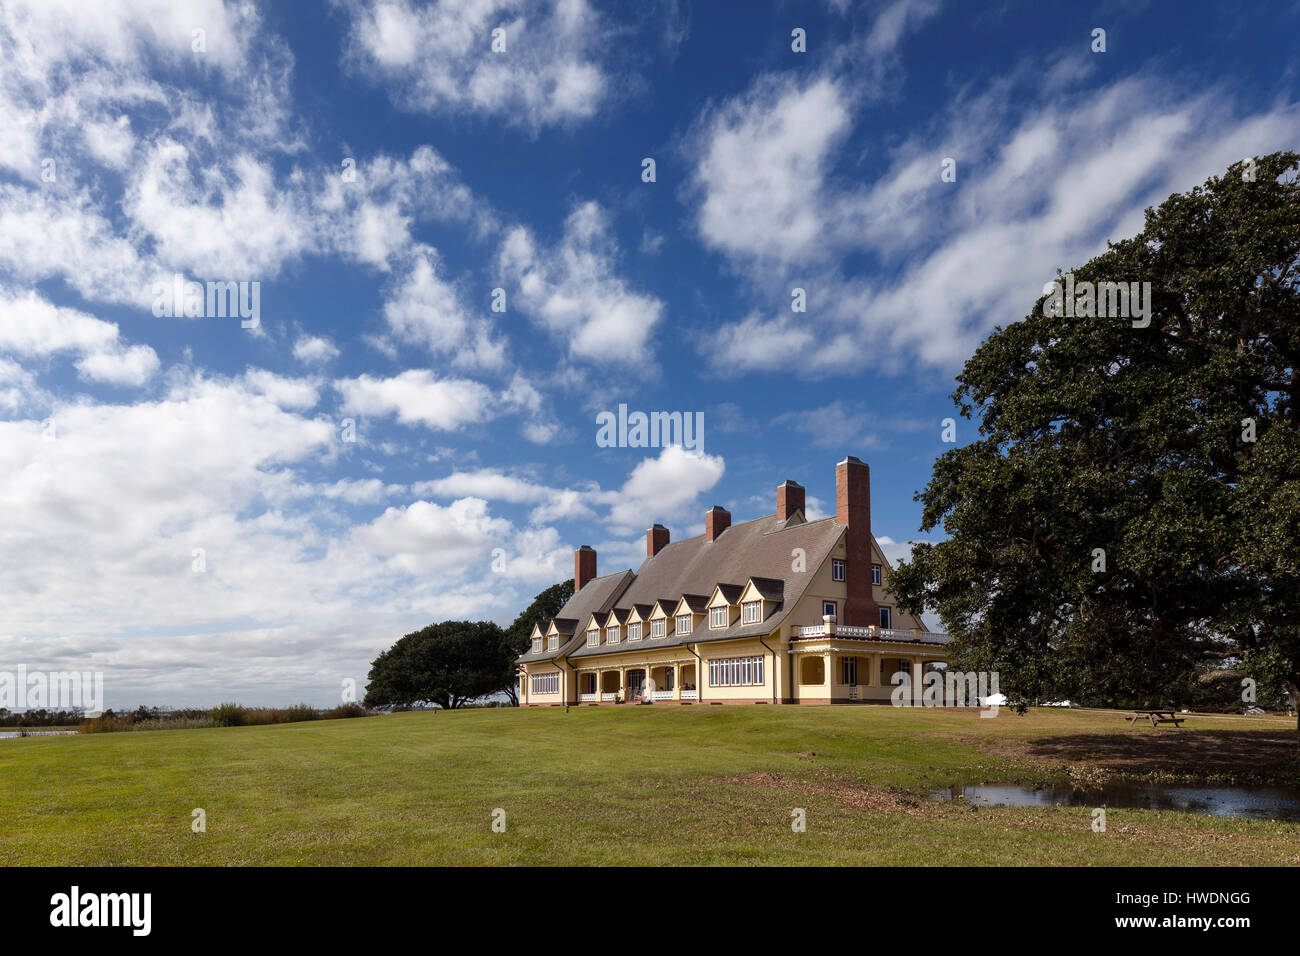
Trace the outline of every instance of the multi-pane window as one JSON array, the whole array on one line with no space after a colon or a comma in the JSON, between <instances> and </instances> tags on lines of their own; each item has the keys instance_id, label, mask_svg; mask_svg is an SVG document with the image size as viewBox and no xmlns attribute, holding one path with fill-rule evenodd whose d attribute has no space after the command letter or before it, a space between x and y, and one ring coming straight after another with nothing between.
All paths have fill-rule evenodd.
<instances>
[{"instance_id":1,"label":"multi-pane window","mask_svg":"<svg viewBox=\"0 0 1300 956\"><path fill-rule=\"evenodd\" d=\"M710 686L718 687L731 686L751 686L764 684L764 658L760 656L739 658L715 659L709 661Z\"/></svg>"},{"instance_id":2,"label":"multi-pane window","mask_svg":"<svg viewBox=\"0 0 1300 956\"><path fill-rule=\"evenodd\" d=\"M858 683L857 678L857 657L844 657L842 660L842 683L846 685L855 685Z\"/></svg>"},{"instance_id":3,"label":"multi-pane window","mask_svg":"<svg viewBox=\"0 0 1300 956\"><path fill-rule=\"evenodd\" d=\"M616 644L620 642L620 627L615 625L607 627L607 633L606 640L607 644Z\"/></svg>"},{"instance_id":4,"label":"multi-pane window","mask_svg":"<svg viewBox=\"0 0 1300 956\"><path fill-rule=\"evenodd\" d=\"M628 636L628 641L640 641L641 637L642 627L641 623L633 623L629 625Z\"/></svg>"},{"instance_id":5,"label":"multi-pane window","mask_svg":"<svg viewBox=\"0 0 1300 956\"><path fill-rule=\"evenodd\" d=\"M712 608L710 611L710 628L724 628L728 626L729 622L729 609L725 606Z\"/></svg>"},{"instance_id":6,"label":"multi-pane window","mask_svg":"<svg viewBox=\"0 0 1300 956\"><path fill-rule=\"evenodd\" d=\"M832 601L823 601L823 615L833 618L837 618L836 602Z\"/></svg>"},{"instance_id":7,"label":"multi-pane window","mask_svg":"<svg viewBox=\"0 0 1300 956\"><path fill-rule=\"evenodd\" d=\"M559 673L546 673L542 674L532 675L532 692L536 694L553 694L559 692Z\"/></svg>"},{"instance_id":8,"label":"multi-pane window","mask_svg":"<svg viewBox=\"0 0 1300 956\"><path fill-rule=\"evenodd\" d=\"M599 629L593 628L587 631L586 640L587 646L599 646Z\"/></svg>"},{"instance_id":9,"label":"multi-pane window","mask_svg":"<svg viewBox=\"0 0 1300 956\"><path fill-rule=\"evenodd\" d=\"M553 635L548 638L548 650L556 650L558 647L558 637Z\"/></svg>"},{"instance_id":10,"label":"multi-pane window","mask_svg":"<svg viewBox=\"0 0 1300 956\"><path fill-rule=\"evenodd\" d=\"M542 646L542 639L540 637L532 639L532 651L535 653L541 652Z\"/></svg>"},{"instance_id":11,"label":"multi-pane window","mask_svg":"<svg viewBox=\"0 0 1300 956\"><path fill-rule=\"evenodd\" d=\"M761 619L761 601L745 602L742 606L742 622L746 624L759 622Z\"/></svg>"},{"instance_id":12,"label":"multi-pane window","mask_svg":"<svg viewBox=\"0 0 1300 956\"><path fill-rule=\"evenodd\" d=\"M685 635L691 633L692 627L692 615L688 613L676 616L676 634L681 635Z\"/></svg>"},{"instance_id":13,"label":"multi-pane window","mask_svg":"<svg viewBox=\"0 0 1300 956\"><path fill-rule=\"evenodd\" d=\"M845 581L845 559L832 559L832 577L834 581L841 582Z\"/></svg>"},{"instance_id":14,"label":"multi-pane window","mask_svg":"<svg viewBox=\"0 0 1300 956\"><path fill-rule=\"evenodd\" d=\"M666 634L666 619L657 619L650 622L651 625L650 638L664 637Z\"/></svg>"},{"instance_id":15,"label":"multi-pane window","mask_svg":"<svg viewBox=\"0 0 1300 956\"><path fill-rule=\"evenodd\" d=\"M880 613L880 627L887 629L891 628L891 609L887 607L882 607L879 609Z\"/></svg>"},{"instance_id":16,"label":"multi-pane window","mask_svg":"<svg viewBox=\"0 0 1300 956\"><path fill-rule=\"evenodd\" d=\"M872 584L878 586L882 585L882 565L873 563L871 566L871 572Z\"/></svg>"}]
</instances>

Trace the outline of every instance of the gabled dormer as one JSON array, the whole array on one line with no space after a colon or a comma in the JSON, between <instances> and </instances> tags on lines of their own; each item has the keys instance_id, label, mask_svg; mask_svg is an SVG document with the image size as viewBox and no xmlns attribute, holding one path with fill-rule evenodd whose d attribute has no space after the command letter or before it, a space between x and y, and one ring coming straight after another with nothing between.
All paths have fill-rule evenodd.
<instances>
[{"instance_id":1,"label":"gabled dormer","mask_svg":"<svg viewBox=\"0 0 1300 956\"><path fill-rule=\"evenodd\" d=\"M627 632L626 637L627 641L634 643L649 637L650 623L650 617L653 611L653 605L645 604L635 604L629 610L625 624Z\"/></svg>"},{"instance_id":2,"label":"gabled dormer","mask_svg":"<svg viewBox=\"0 0 1300 956\"><path fill-rule=\"evenodd\" d=\"M778 579L751 577L746 584L740 596L741 618L741 625L758 624L765 620L783 600L784 582Z\"/></svg>"},{"instance_id":3,"label":"gabled dormer","mask_svg":"<svg viewBox=\"0 0 1300 956\"><path fill-rule=\"evenodd\" d=\"M717 584L707 601L708 626L709 630L722 630L734 625L740 618L740 599L745 585L733 584Z\"/></svg>"},{"instance_id":4,"label":"gabled dormer","mask_svg":"<svg viewBox=\"0 0 1300 956\"><path fill-rule=\"evenodd\" d=\"M693 633L697 627L703 623L709 599L704 595L686 594L681 597L674 607L672 614L672 633L678 637L686 637Z\"/></svg>"},{"instance_id":5,"label":"gabled dormer","mask_svg":"<svg viewBox=\"0 0 1300 956\"><path fill-rule=\"evenodd\" d=\"M593 612L584 624L582 631L585 637L585 645L591 647L599 646L602 642L602 633L609 614L600 612Z\"/></svg>"},{"instance_id":6,"label":"gabled dormer","mask_svg":"<svg viewBox=\"0 0 1300 956\"><path fill-rule=\"evenodd\" d=\"M550 620L537 620L534 624L530 637L530 650L534 653L540 653L544 649L547 631L551 622Z\"/></svg>"},{"instance_id":7,"label":"gabled dormer","mask_svg":"<svg viewBox=\"0 0 1300 956\"><path fill-rule=\"evenodd\" d=\"M648 619L649 629L648 637L652 639L661 639L667 637L671 630L671 623L677 602L671 599L659 598L653 605Z\"/></svg>"}]
</instances>

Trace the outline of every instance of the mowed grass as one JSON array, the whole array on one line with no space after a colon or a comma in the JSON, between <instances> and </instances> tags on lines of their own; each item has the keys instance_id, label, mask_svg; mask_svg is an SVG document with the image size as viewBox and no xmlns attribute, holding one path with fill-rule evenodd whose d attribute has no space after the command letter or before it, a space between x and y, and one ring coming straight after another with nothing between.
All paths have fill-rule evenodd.
<instances>
[{"instance_id":1,"label":"mowed grass","mask_svg":"<svg viewBox=\"0 0 1300 956\"><path fill-rule=\"evenodd\" d=\"M1284 721L1195 718L1181 729L1128 728L1119 713L1032 710L1027 716L882 707L664 706L473 710L262 726L0 741L0 863L7 865L511 865L854 864L1266 865L1300 863L1300 825L1137 810L1109 809L1106 833L1093 833L1089 808L977 808L928 801L930 789L957 784L1052 781L1104 773L1283 778L1294 774L1294 725ZM806 811L807 831L796 834L790 825L795 807ZM206 811L206 833L191 830L193 809ZM491 830L495 809L505 810L505 833Z\"/></svg>"}]
</instances>

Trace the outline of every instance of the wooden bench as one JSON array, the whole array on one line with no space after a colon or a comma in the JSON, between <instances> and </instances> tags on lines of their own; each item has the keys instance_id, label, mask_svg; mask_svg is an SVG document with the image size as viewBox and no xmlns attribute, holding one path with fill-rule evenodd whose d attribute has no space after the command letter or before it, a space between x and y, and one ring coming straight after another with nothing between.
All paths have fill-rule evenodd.
<instances>
[{"instance_id":1,"label":"wooden bench","mask_svg":"<svg viewBox=\"0 0 1300 956\"><path fill-rule=\"evenodd\" d=\"M1149 720L1153 727L1165 723L1173 723L1177 728L1187 718L1181 717L1172 709L1135 709L1130 716L1126 718L1130 726L1134 726L1138 720Z\"/></svg>"}]
</instances>

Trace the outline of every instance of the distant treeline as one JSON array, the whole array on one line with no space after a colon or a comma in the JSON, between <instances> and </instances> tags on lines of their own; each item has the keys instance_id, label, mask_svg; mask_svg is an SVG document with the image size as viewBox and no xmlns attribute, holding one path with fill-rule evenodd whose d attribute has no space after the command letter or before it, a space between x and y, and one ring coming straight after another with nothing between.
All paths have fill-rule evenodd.
<instances>
[{"instance_id":1,"label":"distant treeline","mask_svg":"<svg viewBox=\"0 0 1300 956\"><path fill-rule=\"evenodd\" d=\"M0 708L0 727L74 727L85 718L84 711L77 709L52 711L44 709L35 709L22 712L12 712L5 708Z\"/></svg>"},{"instance_id":2,"label":"distant treeline","mask_svg":"<svg viewBox=\"0 0 1300 956\"><path fill-rule=\"evenodd\" d=\"M191 729L275 724L327 719L351 718L368 716L371 712L356 702L345 704L326 710L317 709L303 703L283 708L259 708L245 707L235 703L225 703L210 709L181 709L164 712L157 708L140 707L130 712L116 713L110 709L95 718L80 718L75 722L80 733L96 733L149 730Z\"/></svg>"}]
</instances>

